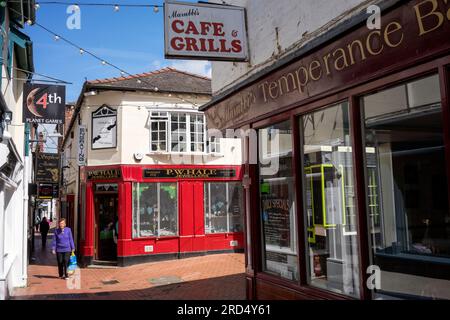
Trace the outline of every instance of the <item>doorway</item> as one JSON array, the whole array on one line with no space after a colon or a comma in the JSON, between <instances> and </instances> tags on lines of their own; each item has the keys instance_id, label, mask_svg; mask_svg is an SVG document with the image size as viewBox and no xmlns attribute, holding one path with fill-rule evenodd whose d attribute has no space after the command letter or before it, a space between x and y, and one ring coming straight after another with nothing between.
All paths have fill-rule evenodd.
<instances>
[{"instance_id":1,"label":"doorway","mask_svg":"<svg viewBox=\"0 0 450 320\"><path fill-rule=\"evenodd\" d=\"M112 262L117 260L117 245L118 223L118 199L117 184L112 184L105 188L105 185L96 185L94 198L95 206L95 259L101 261L110 261Z\"/></svg>"}]
</instances>

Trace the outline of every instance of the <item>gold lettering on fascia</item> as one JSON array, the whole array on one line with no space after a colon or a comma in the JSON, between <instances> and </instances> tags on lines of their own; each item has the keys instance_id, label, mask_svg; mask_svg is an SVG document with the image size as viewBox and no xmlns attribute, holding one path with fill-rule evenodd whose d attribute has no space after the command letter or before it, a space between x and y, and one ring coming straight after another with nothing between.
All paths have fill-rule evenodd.
<instances>
[{"instance_id":1,"label":"gold lettering on fascia","mask_svg":"<svg viewBox=\"0 0 450 320\"><path fill-rule=\"evenodd\" d=\"M217 113L213 113L214 120L221 128L227 123L246 115L252 105L256 104L256 97L261 96L264 103L275 101L286 95L296 94L307 97L308 93L307 87L313 82L319 81L326 77L331 78L334 73L341 72L358 64L363 63L372 57L381 55L390 48L396 48L405 43L405 34L412 34L410 24L406 32L401 21L391 20L379 30L373 30L358 38L354 39L342 46L332 48L319 56L312 56L307 58L294 70L282 74L275 80L267 80L256 85L257 94L252 92L240 95L237 101L233 99L225 105L223 117L218 117ZM424 0L413 6L413 13L417 27L417 36L421 37L442 28L445 22L450 21L450 0Z\"/></svg>"}]
</instances>

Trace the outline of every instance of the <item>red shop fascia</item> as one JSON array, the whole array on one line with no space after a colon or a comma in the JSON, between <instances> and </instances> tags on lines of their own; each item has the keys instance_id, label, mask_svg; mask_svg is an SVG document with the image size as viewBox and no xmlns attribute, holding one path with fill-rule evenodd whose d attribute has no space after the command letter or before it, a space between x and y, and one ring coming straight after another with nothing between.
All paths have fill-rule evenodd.
<instances>
[{"instance_id":1,"label":"red shop fascia","mask_svg":"<svg viewBox=\"0 0 450 320\"><path fill-rule=\"evenodd\" d=\"M243 226L240 232L210 233L205 232L205 210L204 187L206 182L236 182L241 186L242 172L241 166L179 165L111 165L109 166L92 166L80 168L80 187L78 227L79 238L78 247L79 256L83 267L92 263L101 263L99 253L101 243L99 225L99 196L108 194L116 197L115 209L117 213L117 242L114 248L118 266L125 266L145 262L188 257L213 253L244 252ZM177 203L178 225L176 235L168 236L153 236L137 238L133 236L133 186L137 183L177 183ZM106 185L114 186L113 191L99 191L98 186ZM241 211L243 217L243 202Z\"/></svg>"}]
</instances>

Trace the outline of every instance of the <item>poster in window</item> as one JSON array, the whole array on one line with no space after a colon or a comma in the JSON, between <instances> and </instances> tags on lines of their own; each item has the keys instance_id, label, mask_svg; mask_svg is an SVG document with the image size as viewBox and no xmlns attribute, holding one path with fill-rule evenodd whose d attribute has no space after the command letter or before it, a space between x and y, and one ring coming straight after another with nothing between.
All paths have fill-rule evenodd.
<instances>
[{"instance_id":1,"label":"poster in window","mask_svg":"<svg viewBox=\"0 0 450 320\"><path fill-rule=\"evenodd\" d=\"M290 248L290 205L288 199L266 197L262 200L263 208L263 217L265 241L267 245L274 245L279 247Z\"/></svg>"},{"instance_id":2,"label":"poster in window","mask_svg":"<svg viewBox=\"0 0 450 320\"><path fill-rule=\"evenodd\" d=\"M117 111L111 108L106 105L104 105L92 113L92 149L102 149L115 148L117 145Z\"/></svg>"}]
</instances>

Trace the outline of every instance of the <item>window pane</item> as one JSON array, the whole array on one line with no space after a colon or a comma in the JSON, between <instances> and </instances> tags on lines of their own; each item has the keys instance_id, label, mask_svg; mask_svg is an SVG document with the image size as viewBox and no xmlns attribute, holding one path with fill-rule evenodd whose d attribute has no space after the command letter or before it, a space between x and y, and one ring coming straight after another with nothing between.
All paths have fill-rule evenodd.
<instances>
[{"instance_id":1,"label":"window pane","mask_svg":"<svg viewBox=\"0 0 450 320\"><path fill-rule=\"evenodd\" d=\"M268 128L259 130L259 160L261 211L262 226L263 260L264 270L284 278L295 280L299 280L297 248L297 235L295 217L295 191L292 170L292 130L289 122L284 122Z\"/></svg>"},{"instance_id":2,"label":"window pane","mask_svg":"<svg viewBox=\"0 0 450 320\"><path fill-rule=\"evenodd\" d=\"M158 228L158 209L157 184L145 184L133 183L134 195L133 204L134 230L133 234L137 237L142 237L157 236Z\"/></svg>"},{"instance_id":3,"label":"window pane","mask_svg":"<svg viewBox=\"0 0 450 320\"><path fill-rule=\"evenodd\" d=\"M228 201L229 225L229 232L243 232L243 190L241 182L228 182Z\"/></svg>"},{"instance_id":4,"label":"window pane","mask_svg":"<svg viewBox=\"0 0 450 320\"><path fill-rule=\"evenodd\" d=\"M224 233L228 232L227 209L227 203L226 199L227 195L226 188L226 183L205 183L205 191L204 189L205 197L205 233Z\"/></svg>"},{"instance_id":5,"label":"window pane","mask_svg":"<svg viewBox=\"0 0 450 320\"><path fill-rule=\"evenodd\" d=\"M301 123L303 127L304 176L307 231L307 248L308 282L313 286L357 297L359 296L359 274L357 242L353 168L351 148L350 128L347 102L303 116Z\"/></svg>"},{"instance_id":6,"label":"window pane","mask_svg":"<svg viewBox=\"0 0 450 320\"><path fill-rule=\"evenodd\" d=\"M141 237L166 236L177 235L178 230L177 183L133 183L133 237L137 238Z\"/></svg>"},{"instance_id":7,"label":"window pane","mask_svg":"<svg viewBox=\"0 0 450 320\"><path fill-rule=\"evenodd\" d=\"M381 289L375 295L390 294L450 299L450 238L447 177L442 129L442 112L440 104L429 105L440 101L439 86L436 75L405 85L412 108L400 114L387 110L377 118L368 119L367 114L373 113L370 109L379 107L375 105L366 105L365 96L362 100L365 114L366 173L369 216L373 261L381 270Z\"/></svg>"},{"instance_id":8,"label":"window pane","mask_svg":"<svg viewBox=\"0 0 450 320\"><path fill-rule=\"evenodd\" d=\"M177 235L178 214L177 199L177 183L160 183L160 231L159 236L166 236Z\"/></svg>"}]
</instances>

